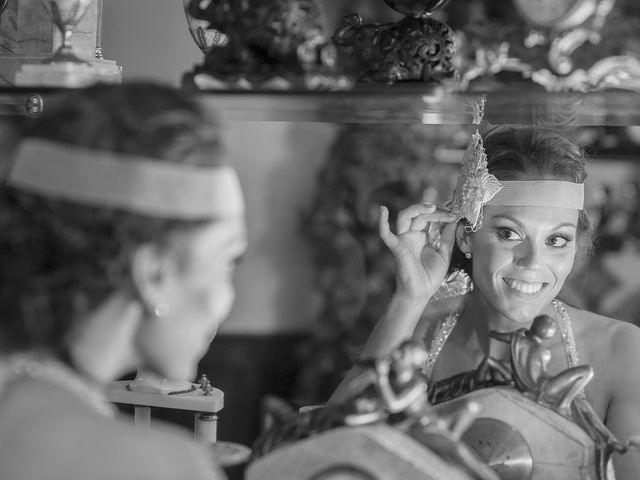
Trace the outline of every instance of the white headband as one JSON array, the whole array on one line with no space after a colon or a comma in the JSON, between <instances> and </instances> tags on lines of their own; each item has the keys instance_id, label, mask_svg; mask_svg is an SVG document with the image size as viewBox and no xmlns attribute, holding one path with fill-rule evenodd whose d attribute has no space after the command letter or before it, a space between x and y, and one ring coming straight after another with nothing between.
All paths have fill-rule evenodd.
<instances>
[{"instance_id":1,"label":"white headband","mask_svg":"<svg viewBox=\"0 0 640 480\"><path fill-rule=\"evenodd\" d=\"M584 206L584 185L572 182L551 180L552 181L500 181L502 188L484 205L493 206L527 206L558 207L578 210L582 210Z\"/></svg>"},{"instance_id":2,"label":"white headband","mask_svg":"<svg viewBox=\"0 0 640 480\"><path fill-rule=\"evenodd\" d=\"M13 166L7 178L7 184L25 191L82 204L120 209L153 217L184 219L212 219L222 217L236 217L244 214L244 204L241 187L236 172L230 167L201 167L155 161L147 158L83 148L57 142L39 139L27 139L18 147Z\"/></svg>"}]
</instances>

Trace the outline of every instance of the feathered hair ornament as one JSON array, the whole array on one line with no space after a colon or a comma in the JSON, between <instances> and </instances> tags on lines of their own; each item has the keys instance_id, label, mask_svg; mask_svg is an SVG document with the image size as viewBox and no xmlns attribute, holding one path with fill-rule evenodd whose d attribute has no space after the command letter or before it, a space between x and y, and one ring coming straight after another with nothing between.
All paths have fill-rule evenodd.
<instances>
[{"instance_id":1,"label":"feathered hair ornament","mask_svg":"<svg viewBox=\"0 0 640 480\"><path fill-rule=\"evenodd\" d=\"M497 178L488 172L487 165L487 157L484 149L482 136L477 128L469 145L465 152L463 166L451 200L447 205L456 216L456 220L466 219L468 223L465 228L467 232L475 232L481 228L483 215L482 207L494 197L500 190L502 186ZM485 97L483 96L472 105L473 123L478 126L481 122L484 112Z\"/></svg>"}]
</instances>

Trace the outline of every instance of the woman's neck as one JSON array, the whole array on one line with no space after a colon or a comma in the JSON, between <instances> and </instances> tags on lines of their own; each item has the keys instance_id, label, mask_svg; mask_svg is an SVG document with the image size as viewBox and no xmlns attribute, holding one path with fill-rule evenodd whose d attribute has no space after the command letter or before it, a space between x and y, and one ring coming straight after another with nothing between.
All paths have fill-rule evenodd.
<instances>
[{"instance_id":1,"label":"woman's neck","mask_svg":"<svg viewBox=\"0 0 640 480\"><path fill-rule=\"evenodd\" d=\"M487 352L489 347L489 331L504 331L508 332L523 328L529 329L534 318L527 322L517 322L504 315L492 306L482 294L479 290L473 290L460 317L459 322L461 326L461 333L466 336L470 341L474 336L483 352ZM540 313L548 313L554 315L550 311L551 305Z\"/></svg>"},{"instance_id":2,"label":"woman's neck","mask_svg":"<svg viewBox=\"0 0 640 480\"><path fill-rule=\"evenodd\" d=\"M135 338L138 326L142 320L142 308L137 302L133 301L122 295L115 294L96 310L85 317L74 336L70 339L69 350L70 359L74 366L83 374L96 381L105 384L135 370L137 362L135 343Z\"/></svg>"}]
</instances>

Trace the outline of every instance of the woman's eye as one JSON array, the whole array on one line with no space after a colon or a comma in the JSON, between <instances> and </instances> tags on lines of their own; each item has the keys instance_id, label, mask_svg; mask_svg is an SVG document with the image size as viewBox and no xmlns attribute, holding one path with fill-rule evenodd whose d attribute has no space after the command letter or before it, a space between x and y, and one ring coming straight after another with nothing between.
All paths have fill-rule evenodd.
<instances>
[{"instance_id":1,"label":"woman's eye","mask_svg":"<svg viewBox=\"0 0 640 480\"><path fill-rule=\"evenodd\" d=\"M569 243L569 239L562 236L552 236L547 240L547 244L552 247L560 248L564 247Z\"/></svg>"},{"instance_id":2,"label":"woman's eye","mask_svg":"<svg viewBox=\"0 0 640 480\"><path fill-rule=\"evenodd\" d=\"M503 240L521 240L521 238L515 231L510 228L506 227L498 227L496 230L498 237Z\"/></svg>"}]
</instances>

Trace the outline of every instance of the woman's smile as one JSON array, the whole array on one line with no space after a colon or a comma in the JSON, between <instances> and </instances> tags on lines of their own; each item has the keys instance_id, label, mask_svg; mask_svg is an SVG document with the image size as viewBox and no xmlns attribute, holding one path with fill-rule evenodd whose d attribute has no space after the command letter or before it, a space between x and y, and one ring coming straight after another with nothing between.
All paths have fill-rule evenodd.
<instances>
[{"instance_id":1,"label":"woman's smile","mask_svg":"<svg viewBox=\"0 0 640 480\"><path fill-rule=\"evenodd\" d=\"M507 277L503 277L502 279L504 283L508 286L508 288L518 294L522 295L526 297L534 297L538 295L548 284L547 282L531 282L519 280L513 278Z\"/></svg>"}]
</instances>

